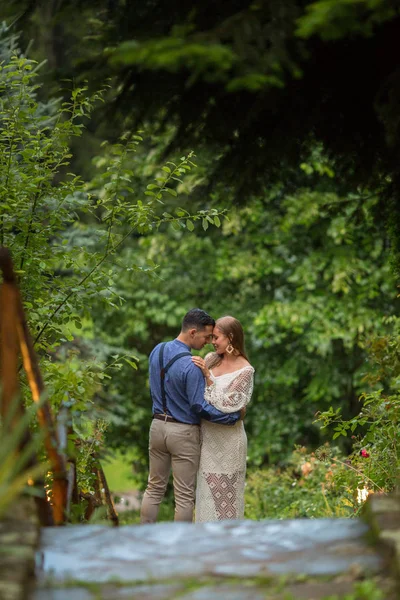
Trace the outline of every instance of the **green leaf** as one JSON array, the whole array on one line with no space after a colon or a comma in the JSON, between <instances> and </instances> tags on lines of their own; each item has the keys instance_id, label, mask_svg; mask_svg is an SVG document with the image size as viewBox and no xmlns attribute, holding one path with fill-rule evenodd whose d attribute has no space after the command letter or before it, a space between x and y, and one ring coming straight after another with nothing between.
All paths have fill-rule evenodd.
<instances>
[{"instance_id":1,"label":"green leaf","mask_svg":"<svg viewBox=\"0 0 400 600\"><path fill-rule=\"evenodd\" d=\"M137 370L138 368L137 364L134 362L126 358L124 358L124 361L128 364L134 369Z\"/></svg>"}]
</instances>

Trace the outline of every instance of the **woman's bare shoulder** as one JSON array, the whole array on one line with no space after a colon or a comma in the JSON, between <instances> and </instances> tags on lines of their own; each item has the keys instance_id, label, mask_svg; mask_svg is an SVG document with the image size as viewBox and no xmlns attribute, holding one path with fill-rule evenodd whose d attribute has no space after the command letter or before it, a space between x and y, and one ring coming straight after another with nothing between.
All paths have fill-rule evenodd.
<instances>
[{"instance_id":1,"label":"woman's bare shoulder","mask_svg":"<svg viewBox=\"0 0 400 600\"><path fill-rule=\"evenodd\" d=\"M247 359L243 358L238 366L238 368L243 369L241 368L250 367L254 370L254 369L250 363Z\"/></svg>"}]
</instances>

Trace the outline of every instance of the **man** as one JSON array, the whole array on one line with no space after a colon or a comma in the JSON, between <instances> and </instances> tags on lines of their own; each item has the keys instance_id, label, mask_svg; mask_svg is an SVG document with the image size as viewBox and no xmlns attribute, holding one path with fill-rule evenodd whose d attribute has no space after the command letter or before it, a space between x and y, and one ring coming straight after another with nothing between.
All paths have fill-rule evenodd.
<instances>
[{"instance_id":1,"label":"man","mask_svg":"<svg viewBox=\"0 0 400 600\"><path fill-rule=\"evenodd\" d=\"M189 311L183 319L181 332L175 340L155 347L150 356L149 365L150 386L153 405L153 419L150 429L149 451L150 465L148 484L143 499L141 511L141 523L152 523L156 521L160 504L164 496L172 467L175 501L175 521L192 521L195 498L196 479L200 455L200 422L202 418L220 424L233 425L240 417L240 412L229 414L222 413L204 400L205 381L201 370L192 362L190 349L201 350L206 343L210 343L215 322L205 311L196 308Z\"/></svg>"}]
</instances>

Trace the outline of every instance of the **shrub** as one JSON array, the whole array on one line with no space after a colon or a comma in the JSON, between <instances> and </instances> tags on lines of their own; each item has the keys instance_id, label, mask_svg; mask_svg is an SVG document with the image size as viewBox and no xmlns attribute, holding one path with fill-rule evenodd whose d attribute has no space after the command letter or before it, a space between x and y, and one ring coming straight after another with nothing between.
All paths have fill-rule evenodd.
<instances>
[{"instance_id":1,"label":"shrub","mask_svg":"<svg viewBox=\"0 0 400 600\"><path fill-rule=\"evenodd\" d=\"M331 407L328 411L319 414L317 420L322 424L322 428L333 428L333 438L352 436L353 451L348 458L350 468L340 473L340 483L355 489L364 487L370 491L390 492L398 485L400 469L400 450L398 440L398 435L400 424L400 372L399 349L400 319L393 317L385 320L393 323L393 330L390 335L377 337L368 341L369 361L365 363L367 368L364 378L373 390L360 396L360 412L351 419L343 420L340 409L335 410Z\"/></svg>"},{"instance_id":2,"label":"shrub","mask_svg":"<svg viewBox=\"0 0 400 600\"><path fill-rule=\"evenodd\" d=\"M357 501L350 486L333 483L339 471L344 469L343 465L334 460L326 461L324 456L318 458L315 452L308 453L304 447L297 447L286 465L281 467L271 467L255 471L248 475L245 494L245 517L252 519L314 517L345 517L353 514L357 507Z\"/></svg>"}]
</instances>

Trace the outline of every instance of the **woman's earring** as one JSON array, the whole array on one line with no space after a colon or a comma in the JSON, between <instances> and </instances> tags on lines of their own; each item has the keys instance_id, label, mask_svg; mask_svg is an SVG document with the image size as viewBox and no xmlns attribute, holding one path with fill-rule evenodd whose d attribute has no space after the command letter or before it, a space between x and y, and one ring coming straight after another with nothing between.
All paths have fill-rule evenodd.
<instances>
[{"instance_id":1,"label":"woman's earring","mask_svg":"<svg viewBox=\"0 0 400 600\"><path fill-rule=\"evenodd\" d=\"M229 353L227 354L232 354L234 352L234 348L230 342L229 344L226 348L226 351Z\"/></svg>"}]
</instances>

